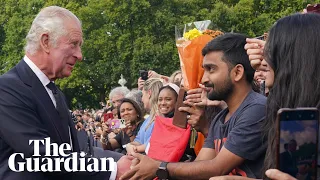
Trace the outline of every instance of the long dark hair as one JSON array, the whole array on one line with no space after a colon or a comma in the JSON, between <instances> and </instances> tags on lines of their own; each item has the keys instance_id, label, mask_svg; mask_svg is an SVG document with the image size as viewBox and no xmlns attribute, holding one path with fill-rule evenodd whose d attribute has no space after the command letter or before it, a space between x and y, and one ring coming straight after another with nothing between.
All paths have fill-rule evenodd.
<instances>
[{"instance_id":1,"label":"long dark hair","mask_svg":"<svg viewBox=\"0 0 320 180\"><path fill-rule=\"evenodd\" d=\"M281 108L312 107L316 107L319 108L320 102L320 32L320 15L314 14L294 14L280 19L271 29L265 47L265 58L274 71L275 78L273 86L268 97L267 108L266 123L264 127L266 134L268 137L268 145L263 172L271 168L276 168L275 154L276 150L276 121L277 111Z\"/></svg>"}]
</instances>

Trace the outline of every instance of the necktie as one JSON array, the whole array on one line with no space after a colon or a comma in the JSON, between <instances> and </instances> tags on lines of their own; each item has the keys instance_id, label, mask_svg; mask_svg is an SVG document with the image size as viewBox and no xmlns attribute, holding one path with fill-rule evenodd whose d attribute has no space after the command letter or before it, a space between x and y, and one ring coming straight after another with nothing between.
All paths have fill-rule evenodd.
<instances>
[{"instance_id":1,"label":"necktie","mask_svg":"<svg viewBox=\"0 0 320 180\"><path fill-rule=\"evenodd\" d=\"M70 114L68 109L64 101L61 93L53 82L50 82L47 86L52 92L54 96L56 103L56 110L58 111L60 118L58 121L59 121L59 127L57 128L61 128L63 134L67 143L70 143L69 138L70 138L69 131L69 125L68 123Z\"/></svg>"}]
</instances>

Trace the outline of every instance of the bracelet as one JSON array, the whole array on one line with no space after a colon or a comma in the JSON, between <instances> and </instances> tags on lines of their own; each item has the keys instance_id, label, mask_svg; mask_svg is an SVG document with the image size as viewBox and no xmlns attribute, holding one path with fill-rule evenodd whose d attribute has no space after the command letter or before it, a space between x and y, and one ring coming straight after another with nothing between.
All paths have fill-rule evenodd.
<instances>
[{"instance_id":1,"label":"bracelet","mask_svg":"<svg viewBox=\"0 0 320 180\"><path fill-rule=\"evenodd\" d=\"M108 145L109 140L108 142L108 138L106 138L102 137L101 139L100 137L100 141L101 143L106 145L107 143Z\"/></svg>"}]
</instances>

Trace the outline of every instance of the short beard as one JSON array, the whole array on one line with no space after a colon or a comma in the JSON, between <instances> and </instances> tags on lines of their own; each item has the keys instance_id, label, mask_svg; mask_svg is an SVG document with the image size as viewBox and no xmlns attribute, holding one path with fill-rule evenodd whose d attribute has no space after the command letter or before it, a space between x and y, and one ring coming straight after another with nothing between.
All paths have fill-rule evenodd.
<instances>
[{"instance_id":1,"label":"short beard","mask_svg":"<svg viewBox=\"0 0 320 180\"><path fill-rule=\"evenodd\" d=\"M224 82L223 88L222 86L219 90L215 90L213 89L208 95L208 99L211 100L219 100L219 101L228 99L233 92L234 88L234 85L233 85L231 80L229 76L226 79L225 84Z\"/></svg>"}]
</instances>

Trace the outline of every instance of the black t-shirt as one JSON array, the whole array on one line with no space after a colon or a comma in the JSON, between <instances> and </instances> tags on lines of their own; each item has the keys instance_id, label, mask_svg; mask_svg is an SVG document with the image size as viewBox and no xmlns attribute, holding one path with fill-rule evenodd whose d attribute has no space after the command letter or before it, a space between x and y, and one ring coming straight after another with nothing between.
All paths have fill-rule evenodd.
<instances>
[{"instance_id":1,"label":"black t-shirt","mask_svg":"<svg viewBox=\"0 0 320 180\"><path fill-rule=\"evenodd\" d=\"M130 138L125 132L121 131L121 132L117 134L114 138L121 146L120 149L122 149L121 153L124 154L128 153L126 151L125 145L131 142ZM142 124L142 122L141 122L137 125L137 129L136 127L132 132L132 135L136 136L138 133Z\"/></svg>"},{"instance_id":2,"label":"black t-shirt","mask_svg":"<svg viewBox=\"0 0 320 180\"><path fill-rule=\"evenodd\" d=\"M211 123L207 139L206 139L203 148L212 148L219 152L223 146L232 153L246 160L239 166L230 172L230 175L237 175L255 178L262 178L262 168L267 145L263 139L263 131L262 124L265 119L266 107L266 97L253 91L251 91L239 107L233 114L227 122L225 122L225 118L228 113L228 107L220 112Z\"/></svg>"}]
</instances>

